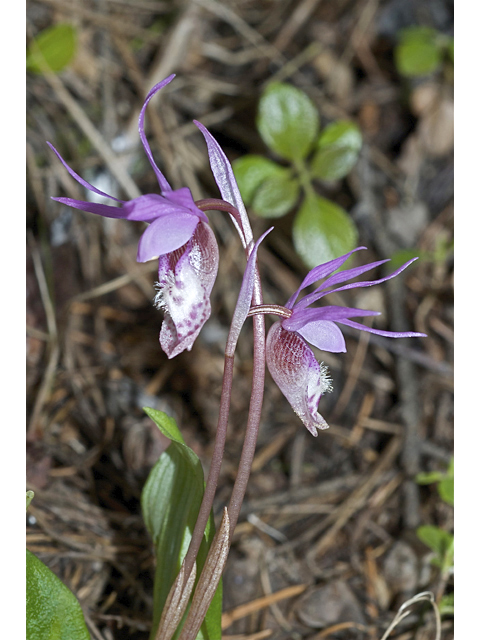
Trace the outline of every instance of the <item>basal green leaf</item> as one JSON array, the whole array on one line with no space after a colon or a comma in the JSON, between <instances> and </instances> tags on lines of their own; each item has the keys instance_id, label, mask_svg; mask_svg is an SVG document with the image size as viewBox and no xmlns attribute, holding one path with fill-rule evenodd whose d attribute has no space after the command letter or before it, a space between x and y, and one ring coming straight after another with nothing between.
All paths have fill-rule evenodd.
<instances>
[{"instance_id":1,"label":"basal green leaf","mask_svg":"<svg viewBox=\"0 0 480 640\"><path fill-rule=\"evenodd\" d=\"M438 566L444 571L449 569L453 564L453 556L454 538L452 534L444 530L432 525L425 525L418 528L416 533L419 539L427 546L434 551L437 557L432 562Z\"/></svg>"},{"instance_id":2,"label":"basal green leaf","mask_svg":"<svg viewBox=\"0 0 480 640\"><path fill-rule=\"evenodd\" d=\"M439 66L442 56L442 52L439 43L438 34L435 30L428 27L411 27L404 30L400 33L400 40L395 50L395 59L397 68L400 73L408 77L415 77L428 75L434 72Z\"/></svg>"},{"instance_id":3,"label":"basal green leaf","mask_svg":"<svg viewBox=\"0 0 480 640\"><path fill-rule=\"evenodd\" d=\"M74 27L70 24L57 24L41 32L37 38L28 47L26 60L27 70L37 74L43 73L45 66L54 72L59 72L65 68L72 60L76 52L77 35Z\"/></svg>"},{"instance_id":4,"label":"basal green leaf","mask_svg":"<svg viewBox=\"0 0 480 640\"><path fill-rule=\"evenodd\" d=\"M453 505L454 503L454 477L445 477L439 482L438 489L439 494L442 500L448 504Z\"/></svg>"},{"instance_id":5,"label":"basal green leaf","mask_svg":"<svg viewBox=\"0 0 480 640\"><path fill-rule=\"evenodd\" d=\"M161 411L145 408L145 411L165 436L172 440L171 444L161 456L150 473L142 493L141 501L143 517L147 528L154 542L157 560L154 589L154 616L151 636L152 640L155 636L162 611L171 586L178 573L189 544L204 492L204 477L200 460L192 450L186 445L174 420ZM221 611L222 591L220 585L196 640L215 640L221 637ZM201 573L209 547L214 535L213 519L211 518L204 540L197 559L197 577Z\"/></svg>"},{"instance_id":6,"label":"basal green leaf","mask_svg":"<svg viewBox=\"0 0 480 640\"><path fill-rule=\"evenodd\" d=\"M234 161L232 166L240 191L243 200L246 206L250 206L255 192L263 181L268 178L275 176L284 176L288 174L288 170L272 161L259 155L246 155Z\"/></svg>"},{"instance_id":7,"label":"basal green leaf","mask_svg":"<svg viewBox=\"0 0 480 640\"><path fill-rule=\"evenodd\" d=\"M311 165L312 174L316 177L327 181L340 179L346 176L356 164L362 144L362 136L360 130L354 123L346 121L336 121L327 126L323 131L318 142L318 149L314 156Z\"/></svg>"},{"instance_id":8,"label":"basal green leaf","mask_svg":"<svg viewBox=\"0 0 480 640\"><path fill-rule=\"evenodd\" d=\"M252 203L252 209L258 215L265 218L275 218L283 216L290 211L298 200L299 192L299 184L296 179L286 176L273 176L264 180L255 192Z\"/></svg>"},{"instance_id":9,"label":"basal green leaf","mask_svg":"<svg viewBox=\"0 0 480 640\"><path fill-rule=\"evenodd\" d=\"M27 640L90 640L90 635L86 627L82 611L77 599L72 593L50 569L34 555L26 549L26 576L27 580L26 591L27 600L26 605L26 634Z\"/></svg>"},{"instance_id":10,"label":"basal green leaf","mask_svg":"<svg viewBox=\"0 0 480 640\"><path fill-rule=\"evenodd\" d=\"M356 245L358 234L354 223L345 211L333 202L316 195L311 195L306 198L295 218L293 229L293 239L296 250L308 267L313 268L320 264L336 258L352 250Z\"/></svg>"},{"instance_id":11,"label":"basal green leaf","mask_svg":"<svg viewBox=\"0 0 480 640\"><path fill-rule=\"evenodd\" d=\"M283 158L294 161L302 159L308 154L317 135L319 124L318 112L314 104L304 92L288 84L280 83L272 83L267 87L260 100L257 121L257 126L261 136L267 146Z\"/></svg>"}]
</instances>

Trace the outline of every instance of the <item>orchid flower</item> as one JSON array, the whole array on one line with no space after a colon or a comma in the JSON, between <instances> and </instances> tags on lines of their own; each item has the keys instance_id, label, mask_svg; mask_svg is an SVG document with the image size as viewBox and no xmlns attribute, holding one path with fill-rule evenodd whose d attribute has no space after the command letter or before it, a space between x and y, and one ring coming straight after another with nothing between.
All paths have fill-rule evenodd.
<instances>
[{"instance_id":1,"label":"orchid flower","mask_svg":"<svg viewBox=\"0 0 480 640\"><path fill-rule=\"evenodd\" d=\"M266 359L270 373L282 392L306 427L314 436L318 434L317 430L328 428L327 423L317 410L321 396L333 388L325 366L318 363L307 342L322 350L336 353L346 351L345 339L338 324L342 324L356 329L383 336L395 338L426 336L422 333L410 332L394 332L375 329L354 321L350 318L380 315L379 312L331 305L312 309L311 305L330 293L382 283L396 276L409 266L416 258L409 261L388 276L377 280L363 281L337 286L389 261L382 260L332 274L343 265L352 253L366 247L359 247L341 257L318 266L310 271L298 289L284 307L270 307L271 311L280 315L283 319L273 324L267 336ZM298 295L302 290L323 278L326 278L320 286L297 302Z\"/></svg>"},{"instance_id":2,"label":"orchid flower","mask_svg":"<svg viewBox=\"0 0 480 640\"><path fill-rule=\"evenodd\" d=\"M146 194L126 202L104 193L79 176L63 159L53 145L47 143L73 178L88 190L117 202L121 206L115 206L84 201L63 197L52 199L71 207L106 217L146 222L150 224L139 239L137 261L144 262L159 258L159 279L155 301L156 307L164 310L164 320L160 334L160 345L170 359L186 349L190 351L197 336L211 312L209 297L217 274L219 260L217 243L204 212L197 207L188 188L173 189L157 166L145 135L144 122L147 105L156 93L176 77L172 75L153 87L146 98L139 117L139 135L149 161L157 177L161 194Z\"/></svg>"}]
</instances>

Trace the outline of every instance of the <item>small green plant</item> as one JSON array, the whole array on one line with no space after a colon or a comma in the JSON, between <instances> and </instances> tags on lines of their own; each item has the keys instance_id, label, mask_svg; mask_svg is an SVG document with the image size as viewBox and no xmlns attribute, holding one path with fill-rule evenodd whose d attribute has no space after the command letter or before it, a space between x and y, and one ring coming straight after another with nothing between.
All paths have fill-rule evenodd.
<instances>
[{"instance_id":1,"label":"small green plant","mask_svg":"<svg viewBox=\"0 0 480 640\"><path fill-rule=\"evenodd\" d=\"M285 83L271 83L260 98L257 120L257 128L265 144L277 156L291 165L283 166L274 161L259 155L247 155L234 162L233 168L244 202L259 216L266 218L277 218L285 215L294 209L303 194L303 199L295 217L293 225L293 240L296 250L307 266L313 267L321 260L330 260L348 252L355 246L358 235L354 222L343 208L331 201L317 194L312 184L313 180L329 182L344 178L351 170L357 161L362 144L362 134L354 122L341 120L330 123L321 130L318 110L308 96L301 90Z\"/></svg>"},{"instance_id":2,"label":"small green plant","mask_svg":"<svg viewBox=\"0 0 480 640\"><path fill-rule=\"evenodd\" d=\"M417 530L417 535L420 540L433 551L433 555L431 559L432 564L440 569L440 573L443 581L447 580L454 566L454 538L453 534L434 525L422 525ZM445 472L437 471L417 474L416 480L418 484L427 484L438 483L437 488L440 498L446 503L453 506L454 502L454 460L453 456ZM440 612L444 615L453 615L453 593L442 596L439 604Z\"/></svg>"},{"instance_id":3,"label":"small green plant","mask_svg":"<svg viewBox=\"0 0 480 640\"><path fill-rule=\"evenodd\" d=\"M58 73L64 69L73 59L76 53L77 45L77 34L75 29L71 24L65 23L60 23L44 30L32 41L27 50L26 63L27 71L37 74L42 74L45 69Z\"/></svg>"},{"instance_id":4,"label":"small green plant","mask_svg":"<svg viewBox=\"0 0 480 640\"><path fill-rule=\"evenodd\" d=\"M408 77L420 77L430 75L439 69L446 59L454 63L454 42L453 38L440 33L432 28L424 26L414 26L402 30L399 34L399 41L395 49L395 61L398 72L402 75Z\"/></svg>"},{"instance_id":5,"label":"small green plant","mask_svg":"<svg viewBox=\"0 0 480 640\"><path fill-rule=\"evenodd\" d=\"M27 616L26 633L26 640L90 640L90 635L85 624L83 613L79 603L74 595L49 568L34 555L26 549L26 612ZM33 491L26 491L27 510L34 496Z\"/></svg>"}]
</instances>

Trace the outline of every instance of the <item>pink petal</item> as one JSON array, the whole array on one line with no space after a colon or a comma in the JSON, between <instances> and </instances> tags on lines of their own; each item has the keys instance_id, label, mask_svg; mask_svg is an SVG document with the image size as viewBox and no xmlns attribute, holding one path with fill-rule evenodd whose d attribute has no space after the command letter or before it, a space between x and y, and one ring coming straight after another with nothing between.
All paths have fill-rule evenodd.
<instances>
[{"instance_id":1,"label":"pink petal","mask_svg":"<svg viewBox=\"0 0 480 640\"><path fill-rule=\"evenodd\" d=\"M47 144L50 148L56 155L60 161L74 179L87 189L97 194L114 200L118 202L123 203L124 201L118 199L98 189L79 176L65 161L59 153L51 143L47 141Z\"/></svg>"},{"instance_id":2,"label":"pink petal","mask_svg":"<svg viewBox=\"0 0 480 640\"><path fill-rule=\"evenodd\" d=\"M323 394L331 389L330 381L324 369L316 360L312 351L301 336L294 332L290 332L283 329L280 322L275 322L269 331L266 344L266 362L272 377L298 416L312 435L317 436L317 429L327 429L328 425L322 416L317 411L320 398Z\"/></svg>"},{"instance_id":3,"label":"pink petal","mask_svg":"<svg viewBox=\"0 0 480 640\"><path fill-rule=\"evenodd\" d=\"M321 321L311 322L298 331L301 336L311 344L321 350L335 353L346 352L346 346L344 336L338 326L332 321L319 320Z\"/></svg>"},{"instance_id":4,"label":"pink petal","mask_svg":"<svg viewBox=\"0 0 480 640\"><path fill-rule=\"evenodd\" d=\"M199 222L198 218L189 213L176 213L160 217L154 220L144 232L139 241L137 256L137 262L145 262L176 250L188 242L192 236Z\"/></svg>"},{"instance_id":5,"label":"pink petal","mask_svg":"<svg viewBox=\"0 0 480 640\"><path fill-rule=\"evenodd\" d=\"M153 87L148 94L140 113L138 125L139 133L145 152L156 175L159 183L160 189L164 194L172 190L171 187L163 174L156 165L151 149L146 138L144 127L145 112L148 104L152 98L158 91L171 82L174 78L176 74L173 74L168 77Z\"/></svg>"},{"instance_id":6,"label":"pink petal","mask_svg":"<svg viewBox=\"0 0 480 640\"><path fill-rule=\"evenodd\" d=\"M355 249L340 257L318 266L311 270L307 275L300 286L287 302L286 307L291 309L293 306L300 292L301 291L315 282L329 275L342 266L351 255L355 252L367 248L362 246Z\"/></svg>"}]
</instances>

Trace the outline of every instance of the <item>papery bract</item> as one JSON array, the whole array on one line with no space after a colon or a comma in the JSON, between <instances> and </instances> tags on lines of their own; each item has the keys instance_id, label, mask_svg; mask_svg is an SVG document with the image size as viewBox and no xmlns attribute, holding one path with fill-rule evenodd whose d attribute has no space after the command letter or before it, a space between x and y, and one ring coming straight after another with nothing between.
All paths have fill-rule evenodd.
<instances>
[{"instance_id":1,"label":"papery bract","mask_svg":"<svg viewBox=\"0 0 480 640\"><path fill-rule=\"evenodd\" d=\"M317 435L316 430L326 428L326 423L317 411L318 404L322 394L332 389L324 366L316 361L315 357L307 342L322 350L336 353L346 351L345 339L337 323L378 335L395 338L410 337L425 337L424 333L410 332L394 332L374 329L351 320L351 318L379 315L379 312L331 305L317 308L309 307L329 293L355 288L370 286L384 282L396 276L411 264L416 258L411 260L386 277L376 280L352 283L338 287L334 286L360 275L388 261L382 260L332 274L343 265L352 253L366 247L359 247L341 257L318 266L309 272L299 288L288 301L284 311L290 310L290 316L272 325L267 338L267 364L272 376L298 416L313 435ZM296 302L299 294L302 290L323 278L327 278L315 291Z\"/></svg>"},{"instance_id":2,"label":"papery bract","mask_svg":"<svg viewBox=\"0 0 480 640\"><path fill-rule=\"evenodd\" d=\"M201 328L210 315L209 297L216 277L218 266L218 247L213 233L208 226L208 217L196 206L189 188L173 190L156 164L145 134L144 123L146 108L153 96L176 76L172 75L153 87L147 96L139 116L139 134L146 154L158 180L161 194L146 194L126 202L101 191L79 176L63 159L53 145L47 143L73 178L85 188L96 194L116 201L120 207L63 197L53 199L71 207L106 217L147 222L149 226L140 237L136 261L145 262L159 257L159 292L155 298L155 304L166 312L160 335L161 346L170 358L186 349L190 350Z\"/></svg>"}]
</instances>

